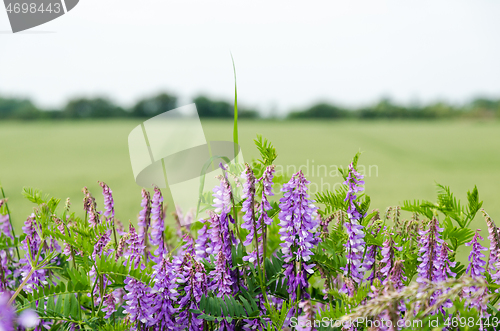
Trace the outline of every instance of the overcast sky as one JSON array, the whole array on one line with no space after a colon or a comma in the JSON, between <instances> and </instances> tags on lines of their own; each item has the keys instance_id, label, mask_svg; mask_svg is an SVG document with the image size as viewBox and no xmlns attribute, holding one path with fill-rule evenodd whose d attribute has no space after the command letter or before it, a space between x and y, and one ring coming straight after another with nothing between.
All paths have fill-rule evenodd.
<instances>
[{"instance_id":1,"label":"overcast sky","mask_svg":"<svg viewBox=\"0 0 500 331\"><path fill-rule=\"evenodd\" d=\"M320 100L332 101L345 105L360 105L372 102L383 96L389 96L400 102L428 102L442 99L453 102L464 102L477 95L500 97L500 0L449 1L405 0L390 1L374 0L311 1L277 0L141 0L81 0L77 7L62 17L24 33L12 34L5 9L0 11L0 95L30 96L42 107L59 107L68 97L106 95L127 107L142 96L162 90L172 91L182 97L181 103L189 103L189 98L201 92L229 100L233 95L233 79L230 51L236 60L240 102L267 112L272 109L282 112Z\"/></svg>"}]
</instances>

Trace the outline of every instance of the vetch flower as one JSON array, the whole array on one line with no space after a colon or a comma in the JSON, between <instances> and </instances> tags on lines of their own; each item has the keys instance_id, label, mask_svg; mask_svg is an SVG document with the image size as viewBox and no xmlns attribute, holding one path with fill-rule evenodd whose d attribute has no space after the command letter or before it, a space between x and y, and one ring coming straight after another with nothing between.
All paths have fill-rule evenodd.
<instances>
[{"instance_id":1,"label":"vetch flower","mask_svg":"<svg viewBox=\"0 0 500 331\"><path fill-rule=\"evenodd\" d=\"M395 246L394 240L389 235L389 239L385 240L383 244L383 247L381 251L382 258L381 263L385 266L380 269L380 273L382 278L382 284L386 284L389 280L389 275L392 270L394 266L395 258L395 250L399 251L403 248Z\"/></svg>"},{"instance_id":2,"label":"vetch flower","mask_svg":"<svg viewBox=\"0 0 500 331\"><path fill-rule=\"evenodd\" d=\"M209 275L213 278L213 282L209 289L212 291L216 291L218 297L223 297L226 295L232 295L232 288L233 282L231 278L230 271L227 265L226 257L222 251L220 251L217 256L216 267Z\"/></svg>"},{"instance_id":3,"label":"vetch flower","mask_svg":"<svg viewBox=\"0 0 500 331\"><path fill-rule=\"evenodd\" d=\"M360 213L357 208L356 203L357 198L356 193L362 191L364 182L365 181L360 180L364 177L355 170L353 163L349 164L349 170L348 175L344 184L348 186L347 194L345 199L348 203L348 207L347 211L349 220L345 224L348 240L344 246L346 249L347 265L343 268L344 272L344 275L349 276L357 283L361 283L364 277L365 268L362 262L365 249L365 243L364 239L365 235L363 226L359 223L361 218L365 216Z\"/></svg>"},{"instance_id":4,"label":"vetch flower","mask_svg":"<svg viewBox=\"0 0 500 331\"><path fill-rule=\"evenodd\" d=\"M101 222L100 221L99 213L97 210L97 206L95 200L95 199L88 190L85 186L82 191L83 191L85 195L84 200L84 209L87 214L89 224L90 223L91 227L94 227Z\"/></svg>"},{"instance_id":5,"label":"vetch flower","mask_svg":"<svg viewBox=\"0 0 500 331\"><path fill-rule=\"evenodd\" d=\"M19 315L18 320L19 324L23 327L27 329L33 328L37 327L40 323L40 319L37 313L34 311L30 309L26 309Z\"/></svg>"},{"instance_id":6,"label":"vetch flower","mask_svg":"<svg viewBox=\"0 0 500 331\"><path fill-rule=\"evenodd\" d=\"M0 293L0 330L5 331L15 331L14 325L16 318L15 311L13 307L8 303L9 299L9 295L6 293Z\"/></svg>"},{"instance_id":7,"label":"vetch flower","mask_svg":"<svg viewBox=\"0 0 500 331\"><path fill-rule=\"evenodd\" d=\"M302 172L295 173L288 183L283 185L282 191L284 192L283 198L280 199L280 205L281 211L279 215L281 229L279 231L282 241L281 245L284 259L285 277L292 300L297 299L297 291L300 291L301 297L305 296L305 289L308 287L307 274L312 274L314 265L308 262L313 254L311 250L320 240L319 233L315 231L318 224L316 217L316 208L307 193L307 186L310 182L306 180Z\"/></svg>"},{"instance_id":8,"label":"vetch flower","mask_svg":"<svg viewBox=\"0 0 500 331\"><path fill-rule=\"evenodd\" d=\"M198 231L198 236L195 242L195 252L197 259L205 259L208 257L207 250L209 248L209 244L208 231L207 225L205 225L199 230Z\"/></svg>"},{"instance_id":9,"label":"vetch flower","mask_svg":"<svg viewBox=\"0 0 500 331\"><path fill-rule=\"evenodd\" d=\"M106 313L105 318L107 319L111 317L114 312L115 314L116 310L116 305L117 301L115 297L112 292L104 296L103 307L102 311L103 310Z\"/></svg>"},{"instance_id":10,"label":"vetch flower","mask_svg":"<svg viewBox=\"0 0 500 331\"><path fill-rule=\"evenodd\" d=\"M242 208L241 210L244 214L243 219L243 223L241 227L249 231L246 239L243 243L244 247L250 245L254 239L257 229L261 227L257 222L255 212L255 187L256 179L251 169L247 163L243 172L241 176L244 180L243 185L243 190L242 199L245 199L242 204Z\"/></svg>"},{"instance_id":11,"label":"vetch flower","mask_svg":"<svg viewBox=\"0 0 500 331\"><path fill-rule=\"evenodd\" d=\"M145 324L149 321L151 314L151 308L154 303L151 297L150 288L140 281L133 278L127 277L124 282L125 284L126 295L124 297L125 301L124 312L129 314L130 321L134 323L139 322Z\"/></svg>"},{"instance_id":12,"label":"vetch flower","mask_svg":"<svg viewBox=\"0 0 500 331\"><path fill-rule=\"evenodd\" d=\"M107 230L102 236L100 236L98 240L94 246L94 250L92 254L92 257L95 261L97 256L102 256L102 252L103 254L105 248L108 244L110 242L111 230Z\"/></svg>"},{"instance_id":13,"label":"vetch flower","mask_svg":"<svg viewBox=\"0 0 500 331\"><path fill-rule=\"evenodd\" d=\"M167 259L163 258L160 263L154 266L153 269L154 288L155 292L152 298L154 305L152 306L151 313L152 317L149 323L150 326L159 325L167 329L175 329L175 316L177 309L173 307L177 301L178 292L177 291L176 274L171 264Z\"/></svg>"},{"instance_id":14,"label":"vetch flower","mask_svg":"<svg viewBox=\"0 0 500 331\"><path fill-rule=\"evenodd\" d=\"M141 205L142 209L139 214L138 221L139 233L139 237L144 240L148 239L147 238L147 234L151 223L151 200L150 193L146 190L142 188L142 194L143 200L142 198Z\"/></svg>"},{"instance_id":15,"label":"vetch flower","mask_svg":"<svg viewBox=\"0 0 500 331\"><path fill-rule=\"evenodd\" d=\"M133 267L138 268L144 253L144 248L143 241L139 237L132 224L129 224L129 234L127 242L128 246L128 250L126 256L130 258Z\"/></svg>"},{"instance_id":16,"label":"vetch flower","mask_svg":"<svg viewBox=\"0 0 500 331\"><path fill-rule=\"evenodd\" d=\"M471 254L470 252L468 259L470 263L466 270L466 274L468 273L474 278L478 277L482 277L482 275L485 271L485 266L487 262L482 259L486 256L481 252L488 250L480 244L478 240L484 240L479 234L480 229L477 229L473 238L471 242L464 244L467 246L472 246Z\"/></svg>"},{"instance_id":17,"label":"vetch flower","mask_svg":"<svg viewBox=\"0 0 500 331\"><path fill-rule=\"evenodd\" d=\"M155 253L155 255L159 257L159 259L163 258L166 253L166 249L164 241L164 232L165 228L164 221L163 202L164 200L160 190L157 186L154 189L154 194L152 199L151 216L151 244L159 246Z\"/></svg>"},{"instance_id":18,"label":"vetch flower","mask_svg":"<svg viewBox=\"0 0 500 331\"><path fill-rule=\"evenodd\" d=\"M101 186L103 191L102 193L104 197L104 202L105 210L103 215L108 219L110 219L114 218L115 214L114 207L114 202L112 194L112 190L103 182L99 182L100 186Z\"/></svg>"},{"instance_id":19,"label":"vetch flower","mask_svg":"<svg viewBox=\"0 0 500 331\"><path fill-rule=\"evenodd\" d=\"M198 314L190 312L189 309L197 309L202 296L207 294L208 286L207 288L208 280L205 269L202 264L196 261L192 261L190 255L186 254L180 268L178 283L183 285L184 294L180 297L178 310L180 311L177 323L180 330L199 331L203 331L203 320L197 318Z\"/></svg>"},{"instance_id":20,"label":"vetch flower","mask_svg":"<svg viewBox=\"0 0 500 331\"><path fill-rule=\"evenodd\" d=\"M435 217L430 221L428 230L419 231L420 236L419 241L420 247L419 251L421 255L417 258L420 263L417 269L418 275L416 280L418 283L425 284L426 280L431 281L435 281L439 278L442 271L438 270L440 256L439 255L443 241L440 237L440 233L444 230L439 227L437 219Z\"/></svg>"}]
</instances>

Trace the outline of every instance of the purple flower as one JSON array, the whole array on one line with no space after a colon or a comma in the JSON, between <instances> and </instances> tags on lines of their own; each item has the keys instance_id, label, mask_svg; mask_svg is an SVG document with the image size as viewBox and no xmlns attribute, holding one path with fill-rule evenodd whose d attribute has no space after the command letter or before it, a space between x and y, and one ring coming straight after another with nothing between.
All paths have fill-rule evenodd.
<instances>
[{"instance_id":1,"label":"purple flower","mask_svg":"<svg viewBox=\"0 0 500 331\"><path fill-rule=\"evenodd\" d=\"M114 312L115 314L116 310L116 305L117 301L113 293L108 293L104 298L103 304L103 308L102 310L106 313L105 318L107 319L111 317Z\"/></svg>"},{"instance_id":2,"label":"purple flower","mask_svg":"<svg viewBox=\"0 0 500 331\"><path fill-rule=\"evenodd\" d=\"M425 284L425 280L432 281L436 281L438 275L440 279L440 271L437 269L439 261L441 248L440 247L443 241L440 237L440 232L444 231L439 226L437 219L433 218L429 225L429 229L424 231L419 231L420 237L419 239L420 247L419 251L421 256L417 260L421 262L417 268L418 276L416 282Z\"/></svg>"},{"instance_id":3,"label":"purple flower","mask_svg":"<svg viewBox=\"0 0 500 331\"><path fill-rule=\"evenodd\" d=\"M114 218L115 214L114 207L114 201L112 195L112 190L103 182L99 182L100 186L101 186L103 191L102 191L104 198L104 202L105 210L103 215L108 219L113 218Z\"/></svg>"},{"instance_id":4,"label":"purple flower","mask_svg":"<svg viewBox=\"0 0 500 331\"><path fill-rule=\"evenodd\" d=\"M389 273L388 276L386 283L391 282L395 290L399 291L400 290L404 287L404 285L403 281L407 281L407 277L403 275L404 261L405 260L399 260L394 262L394 264Z\"/></svg>"},{"instance_id":5,"label":"purple flower","mask_svg":"<svg viewBox=\"0 0 500 331\"><path fill-rule=\"evenodd\" d=\"M313 273L314 264L307 264L313 254L311 250L320 240L319 233L315 231L318 223L315 217L317 208L313 205L313 201L309 199L307 192L307 186L310 182L306 180L302 172L300 171L294 174L288 183L283 185L282 191L284 192L283 198L280 199L280 205L281 211L279 215L281 229L279 231L282 241L281 245L284 260L285 276L288 286L288 291L294 301L297 297L297 292L299 289L301 294L305 294L305 290L308 286L307 275Z\"/></svg>"},{"instance_id":6,"label":"purple flower","mask_svg":"<svg viewBox=\"0 0 500 331\"><path fill-rule=\"evenodd\" d=\"M88 190L86 186L85 188L84 186L83 191L85 195L84 200L84 210L86 211L88 218L88 222L90 223L91 227L95 227L96 225L100 223L99 214L97 210L97 206L95 200L95 199Z\"/></svg>"},{"instance_id":7,"label":"purple flower","mask_svg":"<svg viewBox=\"0 0 500 331\"><path fill-rule=\"evenodd\" d=\"M105 248L108 244L110 242L111 230L108 230L99 238L94 247L94 250L92 256L92 257L95 261L97 256L101 257L104 250Z\"/></svg>"},{"instance_id":8,"label":"purple flower","mask_svg":"<svg viewBox=\"0 0 500 331\"><path fill-rule=\"evenodd\" d=\"M493 221L483 209L483 213L485 217L488 229L488 234L489 232L488 238L490 241L490 252L488 264L492 278L497 284L500 282L500 260L499 256L500 252L500 239L499 230Z\"/></svg>"},{"instance_id":9,"label":"purple flower","mask_svg":"<svg viewBox=\"0 0 500 331\"><path fill-rule=\"evenodd\" d=\"M16 318L14 308L9 304L8 303L9 299L9 295L6 293L0 293L0 330L5 331L13 331L15 330L14 325Z\"/></svg>"},{"instance_id":10,"label":"purple flower","mask_svg":"<svg viewBox=\"0 0 500 331\"><path fill-rule=\"evenodd\" d=\"M400 247L396 247L394 242L391 237L384 241L382 250L381 251L382 258L381 263L385 266L379 270L382 277L383 282L384 286L389 280L389 276L394 266L395 254L395 250L401 251L403 249Z\"/></svg>"},{"instance_id":11,"label":"purple flower","mask_svg":"<svg viewBox=\"0 0 500 331\"><path fill-rule=\"evenodd\" d=\"M299 303L299 308L302 308L304 314L300 316L299 315L297 330L309 331L318 330L314 327L315 325L315 311L311 301L310 300L306 300Z\"/></svg>"},{"instance_id":12,"label":"purple flower","mask_svg":"<svg viewBox=\"0 0 500 331\"><path fill-rule=\"evenodd\" d=\"M28 276L32 268L32 264L37 264L43 260L43 254L40 254L39 261L35 261L39 250L45 251L46 247L47 246L41 247L42 241L38 233L42 231L39 225L36 221L36 217L33 212L27 219L23 228L23 232L26 234L26 238L22 241L23 249L26 253L25 257L18 262L22 265L20 272L23 280ZM48 273L46 269L41 269L33 272L30 277L25 287L26 291L31 292L36 289L36 286L48 284L47 279Z\"/></svg>"},{"instance_id":13,"label":"purple flower","mask_svg":"<svg viewBox=\"0 0 500 331\"><path fill-rule=\"evenodd\" d=\"M365 216L360 213L357 209L356 202L356 193L364 189L360 186L365 183L361 179L364 177L356 171L352 163L349 166L349 172L346 180L344 184L349 186L345 200L348 202L348 207L347 211L349 219L345 224L348 240L344 246L346 248L347 256L347 265L343 268L344 274L350 276L357 284L361 283L364 277L364 273L365 269L362 262L365 249L365 243L364 239L365 235L363 226L359 224L360 219Z\"/></svg>"},{"instance_id":14,"label":"purple flower","mask_svg":"<svg viewBox=\"0 0 500 331\"><path fill-rule=\"evenodd\" d=\"M377 273L376 266L376 258L377 254L380 250L379 246L374 245L370 245L367 249L364 259L364 269L370 271L368 270L372 270L372 272L368 277L367 279L372 285Z\"/></svg>"},{"instance_id":15,"label":"purple flower","mask_svg":"<svg viewBox=\"0 0 500 331\"><path fill-rule=\"evenodd\" d=\"M154 294L152 299L154 304L150 313L155 316L150 321L149 325L153 326L158 324L167 329L174 329L175 325L175 319L174 315L177 313L177 309L173 307L177 301L177 291L176 274L170 262L166 259L162 259L161 262L153 267L154 271L153 275L154 279L154 289L156 293Z\"/></svg>"},{"instance_id":16,"label":"purple flower","mask_svg":"<svg viewBox=\"0 0 500 331\"><path fill-rule=\"evenodd\" d=\"M11 228L9 220L9 215L4 215L0 214L0 231L8 237L13 238L11 231ZM4 200L0 200L0 202L2 201Z\"/></svg>"},{"instance_id":17,"label":"purple flower","mask_svg":"<svg viewBox=\"0 0 500 331\"><path fill-rule=\"evenodd\" d=\"M203 331L203 320L197 318L198 314L192 313L188 309L197 309L202 296L207 294L207 289L208 279L203 265L197 261L191 262L189 254L186 254L180 268L178 283L184 285L183 288L184 294L180 298L178 311L180 311L177 322L180 330L199 331Z\"/></svg>"},{"instance_id":18,"label":"purple flower","mask_svg":"<svg viewBox=\"0 0 500 331\"><path fill-rule=\"evenodd\" d=\"M126 295L124 297L125 301L124 312L129 314L130 321L134 323L139 322L145 324L149 321L151 314L151 307L154 303L151 296L150 289L145 284L138 280L131 278L127 277L124 282L125 284Z\"/></svg>"},{"instance_id":19,"label":"purple flower","mask_svg":"<svg viewBox=\"0 0 500 331\"><path fill-rule=\"evenodd\" d=\"M129 224L129 236L126 242L127 242L128 246L128 250L125 257L129 257L132 264L133 268L138 268L144 253L144 249L145 247L142 240L139 237L132 224Z\"/></svg>"},{"instance_id":20,"label":"purple flower","mask_svg":"<svg viewBox=\"0 0 500 331\"><path fill-rule=\"evenodd\" d=\"M243 185L243 190L242 199L245 199L242 205L242 209L241 210L244 214L243 219L243 223L241 227L249 231L246 239L243 243L244 247L250 245L254 239L255 233L260 226L256 221L256 217L254 208L255 204L255 187L256 179L251 169L247 163L243 172L241 176L244 180Z\"/></svg>"},{"instance_id":21,"label":"purple flower","mask_svg":"<svg viewBox=\"0 0 500 331\"><path fill-rule=\"evenodd\" d=\"M40 323L40 319L37 313L34 311L30 309L25 309L19 316L18 321L21 326L27 329L29 329L37 327Z\"/></svg>"},{"instance_id":22,"label":"purple flower","mask_svg":"<svg viewBox=\"0 0 500 331\"><path fill-rule=\"evenodd\" d=\"M211 243L211 247L207 251L208 254L212 254L216 255L222 251L225 256L230 260L232 255L231 250L231 243L232 245L231 237L229 229L228 217L223 218L219 215L209 211L210 216L210 220L211 226L209 230Z\"/></svg>"},{"instance_id":23,"label":"purple flower","mask_svg":"<svg viewBox=\"0 0 500 331\"><path fill-rule=\"evenodd\" d=\"M138 219L139 233L139 237L142 239L146 239L147 237L148 230L150 226L151 220L151 200L150 193L144 189L142 189L142 194L143 200L142 198L141 205L142 209L140 212Z\"/></svg>"},{"instance_id":24,"label":"purple flower","mask_svg":"<svg viewBox=\"0 0 500 331\"><path fill-rule=\"evenodd\" d=\"M468 259L470 263L465 273L470 273L471 277L475 278L477 277L481 277L485 270L484 266L486 265L486 261L482 260L485 256L482 252L488 250L479 243L478 239L483 241L483 239L479 234L480 229L477 229L473 238L471 242L464 244L467 246L472 246L472 249Z\"/></svg>"},{"instance_id":25,"label":"purple flower","mask_svg":"<svg viewBox=\"0 0 500 331\"><path fill-rule=\"evenodd\" d=\"M165 225L164 227L163 197L159 188L155 186L154 190L155 192L152 199L151 216L151 229L152 227L151 236L151 244L159 246L155 253L155 255L162 259L166 253L166 249L164 241L164 234Z\"/></svg>"},{"instance_id":26,"label":"purple flower","mask_svg":"<svg viewBox=\"0 0 500 331\"><path fill-rule=\"evenodd\" d=\"M267 214L267 210L268 211L272 209L267 197L275 195L272 191L273 180L275 169L274 165L272 165L267 167L259 181L262 181L263 186L261 207L260 214L258 221L258 224L263 225L261 224L271 225L273 221Z\"/></svg>"},{"instance_id":27,"label":"purple flower","mask_svg":"<svg viewBox=\"0 0 500 331\"><path fill-rule=\"evenodd\" d=\"M209 275L213 278L213 282L209 289L212 291L217 291L217 297L223 297L226 295L230 295L233 293L231 288L233 284L229 270L227 266L226 258L222 251L220 251L217 256L216 267Z\"/></svg>"},{"instance_id":28,"label":"purple flower","mask_svg":"<svg viewBox=\"0 0 500 331\"><path fill-rule=\"evenodd\" d=\"M204 259L208 258L207 249L209 246L208 239L209 241L208 234L207 225L204 225L198 232L198 237L195 242L195 253L197 258L200 259Z\"/></svg>"}]
</instances>

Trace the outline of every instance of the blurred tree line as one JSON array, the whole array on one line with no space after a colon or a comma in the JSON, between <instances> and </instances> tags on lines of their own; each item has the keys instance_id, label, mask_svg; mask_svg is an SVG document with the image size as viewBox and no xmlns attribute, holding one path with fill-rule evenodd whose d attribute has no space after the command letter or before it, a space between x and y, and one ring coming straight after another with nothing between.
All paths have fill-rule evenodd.
<instances>
[{"instance_id":1,"label":"blurred tree line","mask_svg":"<svg viewBox=\"0 0 500 331\"><path fill-rule=\"evenodd\" d=\"M94 98L77 98L69 100L62 109L52 110L40 109L28 99L0 97L0 119L24 119L28 120L43 119L75 119L98 118L149 118L175 108L179 106L175 95L167 93L161 93L150 97L143 98L129 108L123 108L107 98L100 97ZM388 99L383 99L379 102L371 106L354 109L337 106L329 103L318 103L308 108L292 111L287 115L287 119L303 119L308 118L331 119L351 118L366 119L432 119L466 117L477 118L500 118L500 101L486 98L477 98L462 106L451 105L444 102L440 102L421 106L419 105L404 106L396 104ZM194 98L200 117L209 118L233 118L233 104L223 100L216 100L202 95ZM239 106L239 118L258 118L262 115L256 110Z\"/></svg>"}]
</instances>

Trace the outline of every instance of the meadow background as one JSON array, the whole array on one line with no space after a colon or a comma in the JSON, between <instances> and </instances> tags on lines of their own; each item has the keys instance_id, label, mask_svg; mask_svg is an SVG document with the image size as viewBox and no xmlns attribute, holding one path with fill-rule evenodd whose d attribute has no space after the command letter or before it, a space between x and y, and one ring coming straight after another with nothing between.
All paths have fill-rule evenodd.
<instances>
[{"instance_id":1,"label":"meadow background","mask_svg":"<svg viewBox=\"0 0 500 331\"><path fill-rule=\"evenodd\" d=\"M312 167L320 165L346 167L357 151L363 152L358 164L366 166L366 192L372 199L371 209L377 208L383 213L387 207L402 204L403 200L424 199L435 201L435 182L450 186L459 199L465 200L466 192L477 185L484 207L498 223L500 219L500 152L500 122L495 120L400 121L318 120L241 120L239 124L241 148L247 162L259 155L252 140L260 133L274 144L279 154L275 163L284 169L288 166L310 170L307 179L319 186L323 183L326 188L342 181L338 176L324 176L324 172L312 174ZM143 121L139 119L110 119L104 120L54 121L5 121L0 124L0 156L0 180L8 197L14 223L17 231L21 231L22 224L34 206L21 196L23 186L37 188L43 192L62 199L70 198L73 210L83 216L81 189L86 185L96 198L102 210L102 195L98 180L106 182L113 191L117 216L125 225L130 221L135 223L140 209L141 189L134 181L128 152L127 139L129 132ZM207 140L232 140L232 122L227 120L201 119ZM482 215L477 215L475 222L486 238L486 227ZM168 221L173 222L172 214L173 206L169 193L164 190L169 206ZM368 172L369 166L377 166L371 168L371 177ZM402 212L404 217L410 217L409 213Z\"/></svg>"}]
</instances>

